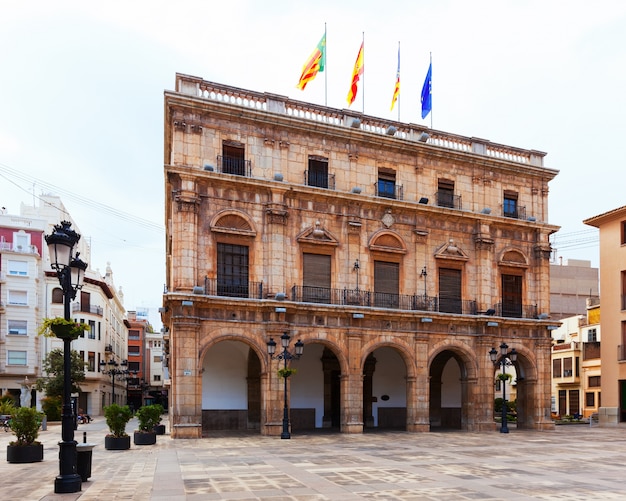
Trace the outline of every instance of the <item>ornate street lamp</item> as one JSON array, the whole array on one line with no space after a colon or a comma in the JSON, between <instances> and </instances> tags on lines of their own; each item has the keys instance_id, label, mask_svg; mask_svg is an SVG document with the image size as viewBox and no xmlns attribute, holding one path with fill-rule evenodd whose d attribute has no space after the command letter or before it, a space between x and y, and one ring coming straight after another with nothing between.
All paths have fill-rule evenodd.
<instances>
[{"instance_id":1,"label":"ornate street lamp","mask_svg":"<svg viewBox=\"0 0 626 501\"><path fill-rule=\"evenodd\" d=\"M52 268L56 273L63 292L64 320L71 320L70 313L70 303L76 296L78 290L82 287L81 281L88 264L79 259L79 253L73 254L75 246L82 237L71 228L71 223L63 220L60 225L55 225L53 233L45 236ZM81 477L77 472L77 443L74 439L74 429L73 414L71 404L71 389L72 385L71 376L71 337L64 337L64 383L62 417L62 439L59 443L59 465L60 473L55 480L55 493L73 493L81 490Z\"/></svg>"},{"instance_id":2,"label":"ornate street lamp","mask_svg":"<svg viewBox=\"0 0 626 501\"><path fill-rule=\"evenodd\" d=\"M123 360L119 365L115 360L110 360L106 363L103 359L100 364L101 373L107 375L111 375L112 393L112 403L115 403L116 398L115 395L115 381L117 377L121 382L131 373L127 368L128 364L127 360ZM111 368L107 370L106 367L110 366ZM121 366L123 368L117 368Z\"/></svg>"},{"instance_id":3,"label":"ornate street lamp","mask_svg":"<svg viewBox=\"0 0 626 501\"><path fill-rule=\"evenodd\" d=\"M288 333L285 332L281 337L282 352L276 355L276 343L271 337L267 344L267 351L271 359L282 360L284 361L284 367L281 371L284 379L284 400L283 415L281 439L290 439L291 437L289 430L289 415L287 391L287 378L291 375L292 371L287 366L288 361L294 359L298 359L302 356L304 344L300 339L294 345L295 351L293 354L288 351L289 343L291 338Z\"/></svg>"},{"instance_id":4,"label":"ornate street lamp","mask_svg":"<svg viewBox=\"0 0 626 501\"><path fill-rule=\"evenodd\" d=\"M508 353L508 345L503 342L500 346L500 353L493 347L489 352L490 358L494 365L501 365L502 376L501 380L502 384L502 415L500 433L509 433L507 421L506 385L506 366L516 362L517 354L515 347ZM498 361L498 354L500 355L500 359Z\"/></svg>"}]
</instances>

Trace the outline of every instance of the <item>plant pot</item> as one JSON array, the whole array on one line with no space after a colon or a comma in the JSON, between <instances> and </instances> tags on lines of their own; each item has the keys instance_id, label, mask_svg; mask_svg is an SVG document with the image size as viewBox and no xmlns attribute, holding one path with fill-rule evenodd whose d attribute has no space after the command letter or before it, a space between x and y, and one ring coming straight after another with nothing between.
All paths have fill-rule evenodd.
<instances>
[{"instance_id":1,"label":"plant pot","mask_svg":"<svg viewBox=\"0 0 626 501\"><path fill-rule=\"evenodd\" d=\"M130 448L130 435L119 437L109 436L105 436L105 450L126 450Z\"/></svg>"},{"instance_id":2,"label":"plant pot","mask_svg":"<svg viewBox=\"0 0 626 501\"><path fill-rule=\"evenodd\" d=\"M134 445L152 445L156 443L156 432L134 431Z\"/></svg>"},{"instance_id":3,"label":"plant pot","mask_svg":"<svg viewBox=\"0 0 626 501\"><path fill-rule=\"evenodd\" d=\"M65 340L66 339L74 340L78 338L81 331L76 329L75 325L51 325L50 329L54 334L57 338Z\"/></svg>"},{"instance_id":4,"label":"plant pot","mask_svg":"<svg viewBox=\"0 0 626 501\"><path fill-rule=\"evenodd\" d=\"M156 434L157 435L163 435L165 434L166 428L164 424L159 424L154 427L154 431Z\"/></svg>"},{"instance_id":5,"label":"plant pot","mask_svg":"<svg viewBox=\"0 0 626 501\"><path fill-rule=\"evenodd\" d=\"M30 463L43 461L43 444L31 444L33 445L21 446L17 446L7 445L7 461L10 463Z\"/></svg>"}]
</instances>

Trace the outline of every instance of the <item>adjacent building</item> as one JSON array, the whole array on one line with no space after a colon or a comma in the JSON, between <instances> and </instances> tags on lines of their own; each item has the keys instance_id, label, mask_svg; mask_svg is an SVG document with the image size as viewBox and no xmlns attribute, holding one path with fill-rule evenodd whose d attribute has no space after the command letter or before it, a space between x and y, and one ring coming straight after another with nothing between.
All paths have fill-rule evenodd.
<instances>
[{"instance_id":1,"label":"adjacent building","mask_svg":"<svg viewBox=\"0 0 626 501\"><path fill-rule=\"evenodd\" d=\"M600 251L600 273L602 314L600 322L602 329L601 355L602 363L602 376L601 380L602 402L599 408L599 422L607 426L613 426L626 421L626 205L588 219L584 223L599 229Z\"/></svg>"},{"instance_id":2,"label":"adjacent building","mask_svg":"<svg viewBox=\"0 0 626 501\"><path fill-rule=\"evenodd\" d=\"M550 265L550 316L552 320L559 320L578 315L584 315L589 301L595 302L599 301L599 269L591 266L591 261L570 259L563 262L560 258L558 262Z\"/></svg>"},{"instance_id":3,"label":"adjacent building","mask_svg":"<svg viewBox=\"0 0 626 501\"><path fill-rule=\"evenodd\" d=\"M558 172L544 165L545 153L503 145L407 124L205 81L200 78L177 74L175 91L165 91L166 289L161 310L164 325L172 437L197 438L214 429L252 429L271 436L281 434L286 386L291 430L324 429L358 434L370 428L421 431L437 429L493 430L497 367L489 359L490 348L505 344L519 354L515 363L518 428L551 429L550 236L559 228L548 221L548 185ZM293 356L297 341L304 355L288 364L298 372L285 380L277 370L284 367L282 341ZM278 346L273 358L267 354L274 342Z\"/></svg>"}]
</instances>

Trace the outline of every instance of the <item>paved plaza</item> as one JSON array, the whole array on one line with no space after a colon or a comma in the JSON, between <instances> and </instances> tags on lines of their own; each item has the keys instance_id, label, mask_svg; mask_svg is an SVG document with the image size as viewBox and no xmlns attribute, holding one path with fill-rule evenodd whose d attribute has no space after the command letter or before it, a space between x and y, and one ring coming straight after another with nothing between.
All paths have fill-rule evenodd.
<instances>
[{"instance_id":1,"label":"paved plaza","mask_svg":"<svg viewBox=\"0 0 626 501\"><path fill-rule=\"evenodd\" d=\"M58 444L61 426L53 423L39 436L45 447L44 462L24 465L0 462L2 500L134 500L261 500L265 501L376 500L626 500L626 427L608 429L583 425L557 426L555 431L539 432L511 429L510 434L451 432L424 433L380 432L357 435L333 434L294 434L290 440L251 434L221 434L200 440L171 440L168 434L159 437L155 446L133 446L127 451L104 450L105 420L99 416L93 423L79 426L75 439L83 442L83 432L87 432L87 442L95 443L90 481L83 483L81 493L54 495L54 479L58 473ZM0 431L0 446L3 450L13 435ZM127 429L133 430L137 423L132 420Z\"/></svg>"}]
</instances>

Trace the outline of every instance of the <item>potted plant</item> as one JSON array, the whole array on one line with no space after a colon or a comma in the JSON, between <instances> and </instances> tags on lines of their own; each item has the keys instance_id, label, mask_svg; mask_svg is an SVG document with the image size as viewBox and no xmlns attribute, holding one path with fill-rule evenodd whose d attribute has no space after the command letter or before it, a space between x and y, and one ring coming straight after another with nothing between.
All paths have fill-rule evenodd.
<instances>
[{"instance_id":1,"label":"potted plant","mask_svg":"<svg viewBox=\"0 0 626 501\"><path fill-rule=\"evenodd\" d=\"M283 378L287 378L294 374L296 374L297 370L297 369L289 367L285 367L285 368L278 369L278 376Z\"/></svg>"},{"instance_id":2,"label":"potted plant","mask_svg":"<svg viewBox=\"0 0 626 501\"><path fill-rule=\"evenodd\" d=\"M135 414L139 423L139 428L134 433L134 443L137 445L150 445L156 443L156 433L155 428L161 421L161 416L164 410L160 404L153 404L151 405L143 406Z\"/></svg>"},{"instance_id":3,"label":"potted plant","mask_svg":"<svg viewBox=\"0 0 626 501\"><path fill-rule=\"evenodd\" d=\"M61 317L55 317L53 318L44 318L42 324L38 330L38 334L48 337L56 337L63 340L67 339L74 340L78 338L83 332L90 329L90 325L70 320L66 320Z\"/></svg>"},{"instance_id":4,"label":"potted plant","mask_svg":"<svg viewBox=\"0 0 626 501\"><path fill-rule=\"evenodd\" d=\"M132 417L132 412L128 406L123 406L114 403L104 408L105 420L110 432L105 437L105 449L110 450L125 450L130 448L130 437L125 431L126 426Z\"/></svg>"},{"instance_id":5,"label":"potted plant","mask_svg":"<svg viewBox=\"0 0 626 501\"><path fill-rule=\"evenodd\" d=\"M16 438L7 447L7 461L11 463L28 463L43 461L43 444L37 441L40 426L42 422L43 414L30 407L20 407L15 409L11 414L10 423L10 427Z\"/></svg>"}]
</instances>

